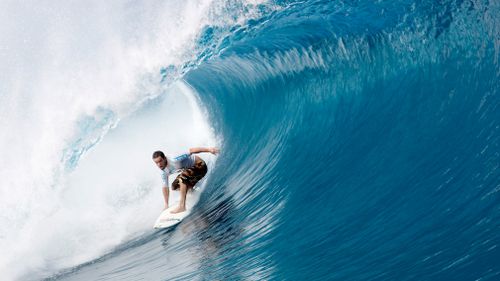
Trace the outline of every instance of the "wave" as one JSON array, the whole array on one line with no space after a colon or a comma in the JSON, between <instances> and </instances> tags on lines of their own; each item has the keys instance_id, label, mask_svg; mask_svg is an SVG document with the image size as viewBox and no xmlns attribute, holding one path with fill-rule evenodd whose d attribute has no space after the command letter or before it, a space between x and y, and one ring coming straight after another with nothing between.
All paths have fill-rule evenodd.
<instances>
[{"instance_id":1,"label":"wave","mask_svg":"<svg viewBox=\"0 0 500 281\"><path fill-rule=\"evenodd\" d=\"M0 152L2 159L0 166L0 246L6 254L0 257L0 271L4 279L38 279L56 272L60 269L85 262L108 251L125 240L149 229L149 224L133 223L153 220L161 202L152 201L156 175L151 174L149 159L152 150L162 148L174 153L188 145L214 144L217 140L203 117L204 113L189 87L178 81L182 74L194 65L203 48L197 46L195 40L205 25L218 26L222 31L258 13L259 1L206 1L156 1L146 4L115 1L102 4L98 0L76 5L60 1L40 6L6 3L0 4L2 13L1 69L4 74L0 79L0 126L5 133L0 137ZM177 130L176 139L171 138L170 130ZM182 130L181 126L189 126L191 130Z\"/></svg>"},{"instance_id":2,"label":"wave","mask_svg":"<svg viewBox=\"0 0 500 281\"><path fill-rule=\"evenodd\" d=\"M68 144L56 144L55 157L33 159L51 159L61 176L55 177L53 171L40 193L42 203L57 201L31 221L40 226L31 230L21 223L16 227L30 236L47 223L48 214L62 215L70 230L44 230L38 244L28 238L13 240L14 227L2 232L3 246L18 240L26 250L12 256L24 257L28 247L36 245L31 265L17 269L25 280L38 267L37 277L55 273L50 279L65 280L133 278L187 280L285 279L342 280L445 280L494 279L500 272L494 260L498 253L498 207L499 82L498 5L485 1L399 1L395 2L345 1L279 1L261 4L210 2L225 23L201 21L177 50L186 49L167 60L150 58L148 48L141 54L156 66L137 75L140 86L130 100L119 95L110 109L102 99L85 118L74 118L67 126L78 126ZM160 145L174 149L199 142L221 145L221 155L212 163L200 202L192 215L175 230L152 233L145 221L153 221L160 203L148 157L141 158ZM36 211L24 198L25 206L1 218L1 225L19 221ZM163 43L180 35L167 35L178 27L172 20L164 20L170 26L150 35ZM196 136L189 135L172 137L172 133L201 125ZM129 167L114 167L124 150L130 154ZM181 115L187 111L197 116L186 122ZM70 251L55 247L62 240ZM2 189L2 197L17 198ZM62 239L75 232L74 241ZM66 112L64 103L53 106ZM108 217L119 217L110 226ZM180 10L192 13L192 5ZM105 171L97 163L116 171ZM123 111L116 109L126 101ZM73 225L67 218L77 217ZM157 14L169 13L167 7Z\"/></svg>"},{"instance_id":3,"label":"wave","mask_svg":"<svg viewBox=\"0 0 500 281\"><path fill-rule=\"evenodd\" d=\"M198 91L203 102L211 111L215 130L224 136L224 154L218 162L218 167L232 167L218 172L210 183L215 193L220 189L243 211L237 211L241 229L257 229L221 249L234 249L223 258L235 261L211 271L207 264L199 272L211 272L210 279L222 278L242 257L255 258L256 266L238 271L243 276L258 269L265 279L362 280L391 279L488 279L499 274L499 269L492 261L497 254L498 236L494 234L498 215L498 155L495 148L499 144L498 123L498 42L494 38L498 35L491 11L496 8L482 2L463 2L375 4L314 1L293 6L257 25L242 39L237 40L219 56L187 74L185 79ZM258 237L258 245L241 243L253 235ZM264 225L254 225L258 217L266 218ZM218 202L215 195L206 200Z\"/></svg>"}]
</instances>

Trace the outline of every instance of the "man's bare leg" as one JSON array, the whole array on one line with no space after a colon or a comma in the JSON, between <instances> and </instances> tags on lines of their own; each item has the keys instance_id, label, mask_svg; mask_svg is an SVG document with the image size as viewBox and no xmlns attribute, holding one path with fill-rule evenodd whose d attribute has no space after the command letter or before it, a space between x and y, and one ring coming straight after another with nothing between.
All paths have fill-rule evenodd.
<instances>
[{"instance_id":1,"label":"man's bare leg","mask_svg":"<svg viewBox=\"0 0 500 281\"><path fill-rule=\"evenodd\" d=\"M184 212L186 209L186 198L188 186L185 184L181 182L179 182L180 198L179 206L170 212L171 213L177 213Z\"/></svg>"}]
</instances>

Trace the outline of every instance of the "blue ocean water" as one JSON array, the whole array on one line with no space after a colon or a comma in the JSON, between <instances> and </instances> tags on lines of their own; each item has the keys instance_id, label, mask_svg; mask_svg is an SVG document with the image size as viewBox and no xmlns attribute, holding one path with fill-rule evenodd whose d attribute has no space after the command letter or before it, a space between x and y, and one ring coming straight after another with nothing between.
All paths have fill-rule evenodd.
<instances>
[{"instance_id":1,"label":"blue ocean water","mask_svg":"<svg viewBox=\"0 0 500 281\"><path fill-rule=\"evenodd\" d=\"M195 57L183 66L163 65L155 81L161 87L180 79L190 86L207 115L208 121L220 143L221 152L205 183L199 204L190 216L175 228L161 231L149 230L134 236L87 262L52 272L46 280L500 280L500 65L500 5L494 1L317 1L279 1L256 5L256 15L231 26L206 25L197 36ZM137 109L146 112L158 106L159 99L154 99ZM78 156L67 165L78 170ZM23 275L21 279L44 278ZM235 4L231 9L246 9Z\"/></svg>"}]
</instances>

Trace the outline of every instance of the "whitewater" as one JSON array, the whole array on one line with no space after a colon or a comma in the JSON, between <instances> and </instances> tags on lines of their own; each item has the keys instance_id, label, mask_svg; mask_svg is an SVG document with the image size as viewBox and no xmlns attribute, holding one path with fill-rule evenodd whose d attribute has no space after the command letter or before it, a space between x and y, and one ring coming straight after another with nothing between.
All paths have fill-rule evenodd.
<instances>
[{"instance_id":1,"label":"whitewater","mask_svg":"<svg viewBox=\"0 0 500 281\"><path fill-rule=\"evenodd\" d=\"M500 149L500 5L493 1L354 1L175 0L169 1L1 1L0 11L0 280L496 280L500 277ZM219 146L222 152L216 157L204 153L210 171L201 184L201 199L191 214L175 228L159 231L151 228L163 205L159 172L150 158L154 150L165 150L171 156L197 146Z\"/></svg>"}]
</instances>

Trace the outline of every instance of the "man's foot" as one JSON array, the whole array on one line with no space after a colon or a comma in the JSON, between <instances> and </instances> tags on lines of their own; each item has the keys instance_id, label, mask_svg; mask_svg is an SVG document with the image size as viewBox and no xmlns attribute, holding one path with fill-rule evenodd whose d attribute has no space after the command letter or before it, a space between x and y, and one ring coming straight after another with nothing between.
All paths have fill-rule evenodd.
<instances>
[{"instance_id":1,"label":"man's foot","mask_svg":"<svg viewBox=\"0 0 500 281\"><path fill-rule=\"evenodd\" d=\"M186 209L187 208L183 207L180 206L170 211L170 213L174 214L176 213L180 213L186 211Z\"/></svg>"}]
</instances>

